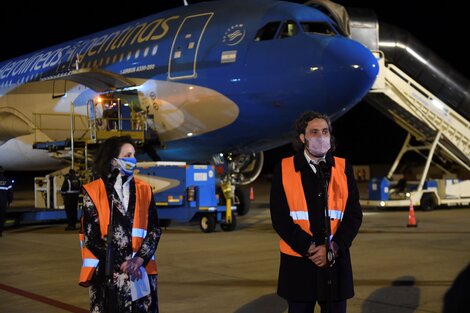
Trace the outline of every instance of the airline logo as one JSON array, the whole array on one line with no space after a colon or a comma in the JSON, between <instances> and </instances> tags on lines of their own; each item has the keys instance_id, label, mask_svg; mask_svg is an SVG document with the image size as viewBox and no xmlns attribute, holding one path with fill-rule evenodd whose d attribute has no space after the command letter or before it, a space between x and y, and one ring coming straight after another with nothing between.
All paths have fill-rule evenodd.
<instances>
[{"instance_id":1,"label":"airline logo","mask_svg":"<svg viewBox=\"0 0 470 313\"><path fill-rule=\"evenodd\" d=\"M245 24L237 24L228 28L224 34L224 36L222 42L230 46L234 46L238 44L244 39L246 32L244 25Z\"/></svg>"}]
</instances>

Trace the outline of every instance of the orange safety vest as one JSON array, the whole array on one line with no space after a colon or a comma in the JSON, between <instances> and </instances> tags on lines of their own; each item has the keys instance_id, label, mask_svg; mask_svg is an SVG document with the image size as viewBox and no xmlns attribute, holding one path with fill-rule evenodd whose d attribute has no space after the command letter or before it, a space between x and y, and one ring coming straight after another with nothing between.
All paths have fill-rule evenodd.
<instances>
[{"instance_id":1,"label":"orange safety vest","mask_svg":"<svg viewBox=\"0 0 470 313\"><path fill-rule=\"evenodd\" d=\"M306 232L311 235L308 209L304 191L302 184L300 171L296 173L294 163L294 157L290 157L282 160L282 181L288 204L293 222L297 224ZM328 204L330 219L331 231L332 237L336 232L344 215L348 196L348 189L347 178L345 172L345 159L341 158L335 157L335 166L332 167L331 176L328 188ZM293 250L282 238L280 241L280 251L288 255L301 257L301 255Z\"/></svg>"},{"instance_id":2,"label":"orange safety vest","mask_svg":"<svg viewBox=\"0 0 470 313\"><path fill-rule=\"evenodd\" d=\"M151 187L140 179L134 177L136 188L136 197L134 217L132 232L132 248L135 255L142 244L147 233L148 217L148 210L152 196ZM100 231L103 238L106 236L108 228L110 211L106 189L102 179L98 179L83 186L93 202L98 212ZM79 284L86 287L90 285L90 281L98 265L99 261L93 254L84 244L83 228L80 233L80 241L82 260L82 265L80 275ZM157 274L157 268L154 255L145 268L148 274Z\"/></svg>"}]
</instances>

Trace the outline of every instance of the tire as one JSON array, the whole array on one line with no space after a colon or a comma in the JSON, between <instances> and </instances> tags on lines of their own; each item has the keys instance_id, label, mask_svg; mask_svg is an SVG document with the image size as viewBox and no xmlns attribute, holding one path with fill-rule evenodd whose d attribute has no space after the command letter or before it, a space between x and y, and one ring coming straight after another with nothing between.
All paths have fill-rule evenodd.
<instances>
[{"instance_id":1,"label":"tire","mask_svg":"<svg viewBox=\"0 0 470 313\"><path fill-rule=\"evenodd\" d=\"M424 193L426 194L423 194L421 199L420 208L424 211L430 211L434 210L437 204L437 203L436 199L434 195L429 193Z\"/></svg>"},{"instance_id":2,"label":"tire","mask_svg":"<svg viewBox=\"0 0 470 313\"><path fill-rule=\"evenodd\" d=\"M232 211L232 223L229 224L225 223L221 223L220 226L223 231L232 231L236 228L237 224L237 221L236 216Z\"/></svg>"},{"instance_id":3,"label":"tire","mask_svg":"<svg viewBox=\"0 0 470 313\"><path fill-rule=\"evenodd\" d=\"M171 220L169 219L160 219L159 222L160 227L166 228L166 227L170 226L171 222Z\"/></svg>"},{"instance_id":4,"label":"tire","mask_svg":"<svg viewBox=\"0 0 470 313\"><path fill-rule=\"evenodd\" d=\"M216 225L216 219L214 215L215 214L202 214L200 220L200 228L202 232L206 233L210 233L214 231L215 231Z\"/></svg>"},{"instance_id":5,"label":"tire","mask_svg":"<svg viewBox=\"0 0 470 313\"><path fill-rule=\"evenodd\" d=\"M249 194L247 189L245 188L241 188L239 185L235 190L235 197L234 202L233 204L237 206L237 212L239 216L243 216L247 214L250 208L251 204L251 203L249 199Z\"/></svg>"}]
</instances>

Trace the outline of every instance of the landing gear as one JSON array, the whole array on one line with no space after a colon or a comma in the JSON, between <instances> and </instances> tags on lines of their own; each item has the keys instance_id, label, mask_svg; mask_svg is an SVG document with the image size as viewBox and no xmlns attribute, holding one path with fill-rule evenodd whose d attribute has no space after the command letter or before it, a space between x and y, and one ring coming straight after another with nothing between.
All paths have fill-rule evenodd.
<instances>
[{"instance_id":1,"label":"landing gear","mask_svg":"<svg viewBox=\"0 0 470 313\"><path fill-rule=\"evenodd\" d=\"M249 194L247 189L243 187L237 186L236 185L234 196L231 203L237 207L237 213L239 216L243 216L247 214L249 212L251 205L251 203L249 199ZM220 187L217 188L217 192L219 199L219 205L222 205L226 203L226 199Z\"/></svg>"},{"instance_id":2,"label":"landing gear","mask_svg":"<svg viewBox=\"0 0 470 313\"><path fill-rule=\"evenodd\" d=\"M222 230L225 231L231 231L235 230L235 229L237 225L236 215L234 214L232 214L232 220L230 224L222 223L220 225Z\"/></svg>"},{"instance_id":3,"label":"landing gear","mask_svg":"<svg viewBox=\"0 0 470 313\"><path fill-rule=\"evenodd\" d=\"M263 152L252 153L238 154L227 154L214 156L214 163L215 163L224 168L221 172L223 182L230 182L232 186L235 186L232 196L232 204L236 206L238 215L242 216L247 214L251 206L248 190L240 186L251 184L259 175L263 167L264 161L264 156ZM221 189L217 188L217 193L219 196L219 204L224 204L226 199Z\"/></svg>"},{"instance_id":4,"label":"landing gear","mask_svg":"<svg viewBox=\"0 0 470 313\"><path fill-rule=\"evenodd\" d=\"M229 154L225 157L229 164L229 170L228 174L232 183L236 185L247 185L253 182L259 175L263 167L264 161L264 155L262 151L255 153L239 154L235 155L233 154Z\"/></svg>"},{"instance_id":5,"label":"landing gear","mask_svg":"<svg viewBox=\"0 0 470 313\"><path fill-rule=\"evenodd\" d=\"M251 203L249 199L249 194L247 188L237 187L235 190L235 195L234 204L237 208L237 212L239 216L242 216L247 214L251 206Z\"/></svg>"}]
</instances>

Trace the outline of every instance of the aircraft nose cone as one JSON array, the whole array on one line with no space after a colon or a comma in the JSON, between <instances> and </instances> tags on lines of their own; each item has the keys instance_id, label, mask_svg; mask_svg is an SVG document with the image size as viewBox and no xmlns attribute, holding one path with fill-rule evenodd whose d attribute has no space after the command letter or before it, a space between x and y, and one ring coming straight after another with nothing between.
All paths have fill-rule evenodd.
<instances>
[{"instance_id":1,"label":"aircraft nose cone","mask_svg":"<svg viewBox=\"0 0 470 313\"><path fill-rule=\"evenodd\" d=\"M326 85L333 89L327 90L326 95L327 101L331 107L338 109L338 117L360 101L369 91L373 84L377 76L379 68L376 58L369 49L357 42L346 38L337 38L329 42L324 54L324 65L323 72ZM331 117L335 120L335 115Z\"/></svg>"}]
</instances>

